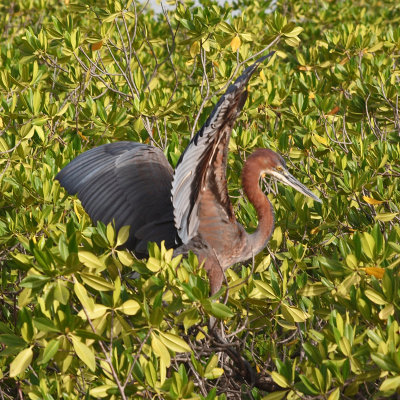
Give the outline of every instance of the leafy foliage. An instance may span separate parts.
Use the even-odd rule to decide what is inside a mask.
[[[0,368],[0,391],[3,399],[13,399],[26,394],[30,399],[133,398],[216,398],[289,399],[389,398],[400,391],[400,273],[400,176],[399,57],[400,47],[399,6],[392,2],[280,2],[275,13],[264,12],[271,5],[266,0],[221,6],[206,0],[197,9],[188,2],[160,15],[134,1],[68,1],[18,0],[0,5],[0,192],[0,261],[1,265]],[[203,123],[219,95],[249,60],[269,47],[277,50],[276,56],[249,83],[249,99],[234,130],[230,145],[228,176],[230,193],[238,220],[251,230],[257,225],[256,213],[241,193],[240,173],[244,158],[256,147],[269,147],[283,154],[295,176],[321,193],[322,205],[280,186],[269,187],[277,225],[267,250],[246,265],[239,265],[227,271],[228,289],[218,302],[210,300],[207,276],[193,255],[186,260],[171,257],[173,251],[151,245],[149,260],[138,260],[121,246],[127,239],[127,229],[114,232],[113,226],[93,225],[76,198],[69,197],[54,178],[59,169],[87,148],[117,140],[148,142],[163,149],[173,166],[196,130]],[[207,334],[210,315],[223,320],[225,336],[259,374],[255,383],[244,381],[229,357]],[[260,376],[268,383],[268,390],[260,384]]]

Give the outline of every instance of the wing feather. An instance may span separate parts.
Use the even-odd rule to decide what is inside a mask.
[[[231,220],[235,218],[228,194],[226,182],[226,168],[228,147],[231,131],[234,123],[245,103],[247,96],[246,86],[250,78],[260,63],[273,54],[273,52],[259,59],[245,70],[227,90],[217,103],[206,122],[193,138],[179,160],[174,176],[172,186],[172,201],[174,208],[174,214],[175,224],[180,238],[185,245],[197,235],[200,223],[198,216],[199,204],[202,190],[211,189],[214,193],[216,201],[220,203],[223,212],[222,219]],[[220,162],[216,163],[217,157]]]
[[[151,146],[132,142],[116,142],[94,148],[80,155],[60,171],[56,177],[70,194],[77,194],[83,206],[93,221],[101,221],[106,224],[115,221],[116,230],[127,224],[131,226],[127,247],[142,255],[147,254],[147,242],[151,241],[160,242],[165,239],[167,247],[174,247],[176,235],[171,198],[171,191],[173,172],[162,151]]]

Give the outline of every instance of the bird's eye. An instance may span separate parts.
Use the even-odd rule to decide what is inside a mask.
[[[275,169],[278,171],[282,171],[282,167],[278,165]]]

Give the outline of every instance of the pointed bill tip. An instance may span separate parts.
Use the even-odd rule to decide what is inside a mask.
[[[318,197],[309,189],[299,181],[292,175],[286,170],[281,171],[283,172],[274,171],[274,172],[270,174],[275,177],[277,179],[284,184],[285,184],[292,187],[304,195],[311,198],[315,201],[321,203],[322,203],[322,200]]]
[[[257,65],[261,63],[267,59],[271,57],[275,54],[276,51],[272,51],[270,52],[266,55],[261,57],[254,62],[255,65]]]

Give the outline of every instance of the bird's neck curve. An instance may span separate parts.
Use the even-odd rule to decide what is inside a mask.
[[[257,213],[258,219],[258,225],[255,232],[247,235],[247,247],[250,254],[255,255],[266,247],[268,241],[274,229],[274,212],[271,204],[264,192],[260,188],[259,183],[260,175],[263,169],[259,158],[254,154],[248,158],[243,168],[242,177],[242,185],[245,193],[249,200],[253,205]]]

